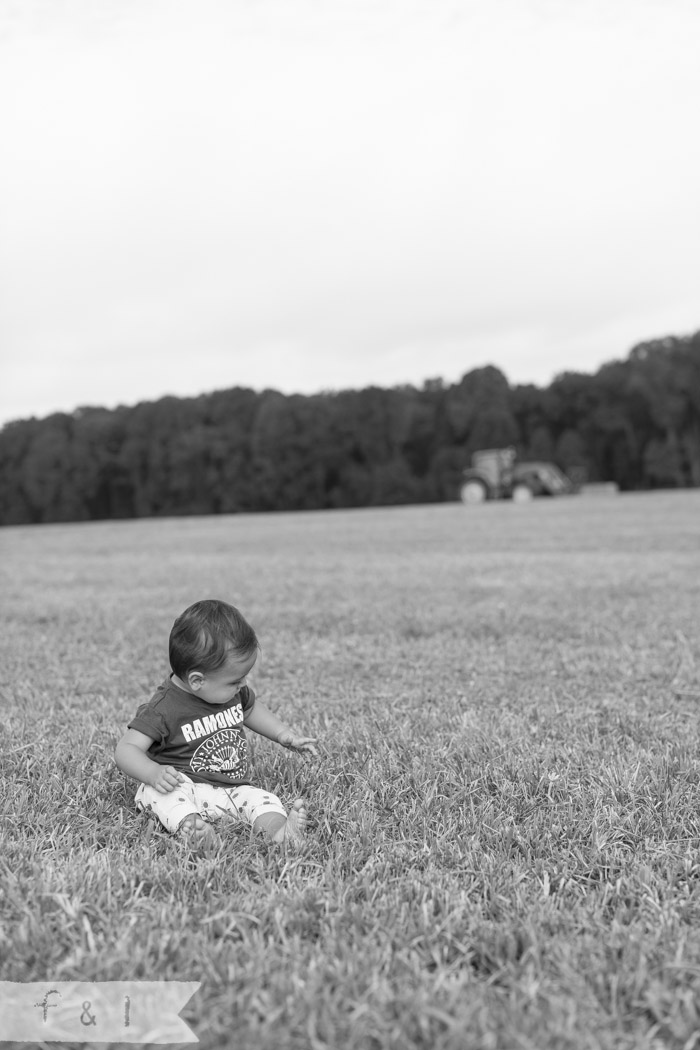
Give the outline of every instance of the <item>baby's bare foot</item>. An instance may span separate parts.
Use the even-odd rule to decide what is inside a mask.
[[[308,819],[308,815],[306,805],[303,799],[299,799],[294,802],[287,818],[287,821],[284,827],[284,842],[285,848],[293,848],[299,846],[303,840],[305,835]]]
[[[216,837],[214,832],[210,825],[198,814],[192,813],[185,817],[178,828],[178,833],[185,838],[192,849],[200,850],[208,848],[214,844]]]

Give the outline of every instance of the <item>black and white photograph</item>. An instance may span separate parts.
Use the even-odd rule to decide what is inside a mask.
[[[200,1046],[201,1050],[700,1050],[700,4],[685,0],[0,0],[0,991],[0,1044],[11,1048]]]

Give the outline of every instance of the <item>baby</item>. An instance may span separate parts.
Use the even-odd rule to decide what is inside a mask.
[[[226,814],[246,822],[273,841],[294,846],[304,837],[308,814],[303,799],[295,801],[288,815],[277,797],[251,784],[244,726],[292,750],[316,755],[315,739],[299,736],[258,700],[246,680],[256,663],[259,647],[256,633],[236,608],[220,600],[203,600],[189,607],[175,621],[170,635],[169,652],[172,672],[148,702],[140,706],[116,748],[115,757],[118,768],[141,783],[135,795],[137,808],[151,811],[171,834],[181,830],[197,848],[213,841],[211,823]]]

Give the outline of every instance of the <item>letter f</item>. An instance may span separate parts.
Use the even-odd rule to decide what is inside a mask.
[[[43,1009],[43,1022],[47,1023],[48,1008],[57,1008],[58,1004],[50,1003],[48,1001],[48,997],[53,994],[57,994],[60,999],[62,994],[53,988],[46,993],[42,1001],[34,1004],[35,1007]]]

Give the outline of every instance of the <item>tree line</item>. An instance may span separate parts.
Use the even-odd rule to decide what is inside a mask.
[[[593,375],[564,371],[544,390],[533,385],[511,385],[493,365],[473,370],[452,386],[433,378],[419,387],[376,388],[286,396],[270,388],[261,392],[238,387],[191,398],[171,397],[112,410],[96,407],[11,422],[0,429],[0,524],[370,506],[455,500],[458,496],[462,471],[477,449],[515,445],[520,458],[551,461],[579,480],[616,482],[622,490],[700,486],[700,332],[687,337],[670,337],[637,345],[625,360],[606,364]]]

